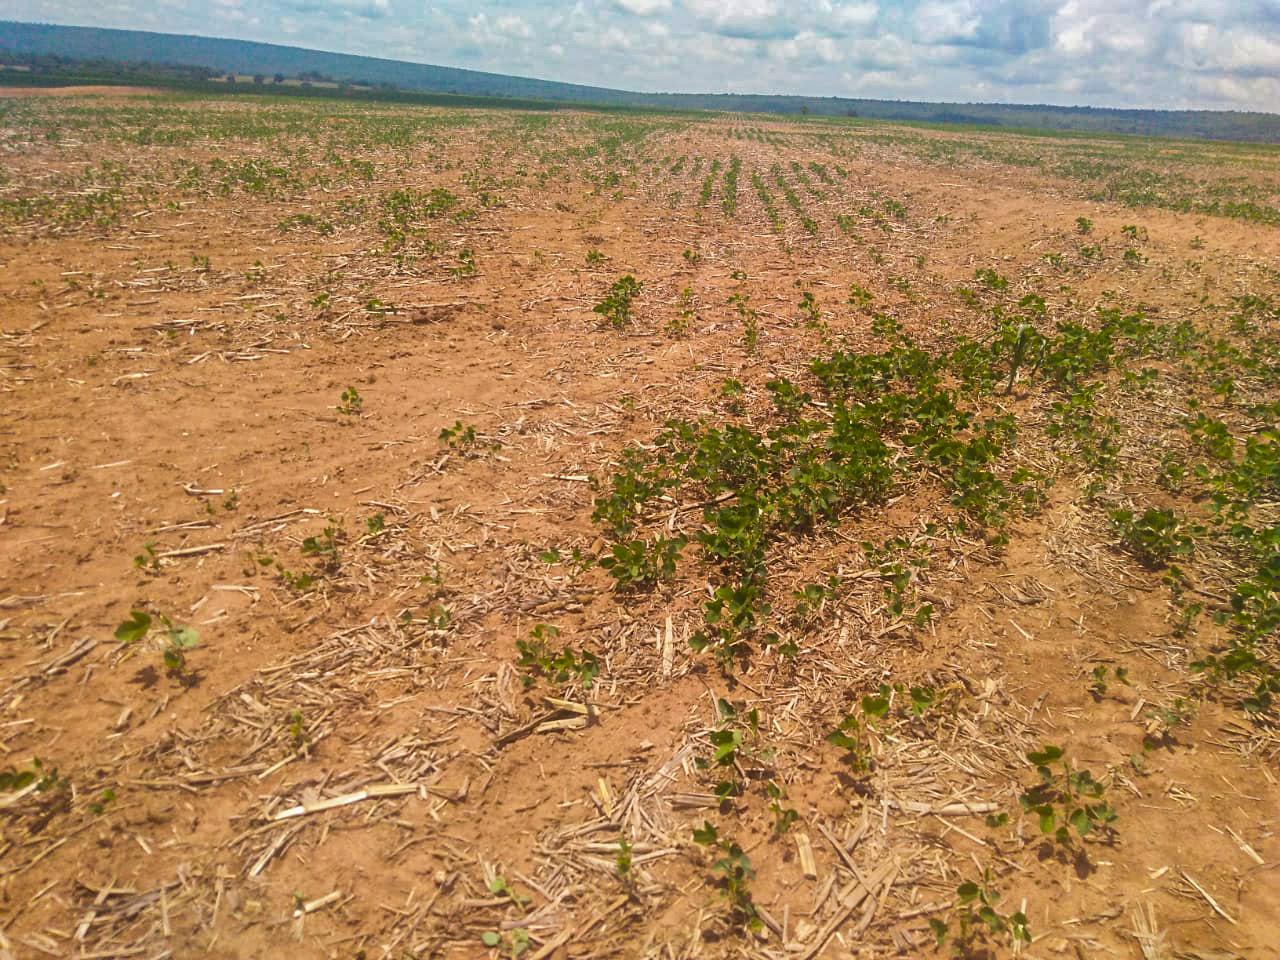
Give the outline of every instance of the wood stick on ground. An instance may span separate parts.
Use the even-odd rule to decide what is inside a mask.
[[[807,834],[797,832],[794,836],[803,873],[807,879],[816,879],[818,875],[810,839]]]
[[[820,954],[836,931],[849,919],[868,896],[873,896],[875,891],[898,869],[896,863],[890,861],[874,872],[865,885],[855,879],[846,891],[842,891],[837,899],[839,904],[836,913],[820,931],[812,945],[798,956],[798,960],[813,960]]]
[[[288,808],[272,817],[273,822],[321,812],[372,799],[400,796],[418,792],[419,788],[418,784],[386,784],[373,786],[352,793],[307,804],[303,804]]]
[[[529,960],[545,960],[562,946],[570,941],[575,935],[581,937],[586,936],[596,924],[623,905],[630,899],[629,894],[617,898],[577,929],[564,931],[549,941],[532,956]]]
[[[216,543],[208,545],[170,550],[156,554],[156,559],[171,559],[196,556],[219,551],[226,548],[229,544],[223,543]]]
[[[1153,904],[1148,903],[1135,907],[1133,914],[1133,935],[1139,944],[1144,960],[1164,960],[1165,955],[1164,942],[1164,935],[1158,928]]]
[[[1237,921],[1229,915],[1203,887],[1185,871],[1180,871],[1183,877],[1205,900],[1214,911],[1216,913],[1233,925],[1237,925]]]
[[[956,816],[979,815],[997,812],[1000,808],[999,804],[988,802],[976,802],[968,803],[962,802],[940,805],[934,805],[912,801],[900,801],[890,800],[888,804],[903,812],[939,816]]]

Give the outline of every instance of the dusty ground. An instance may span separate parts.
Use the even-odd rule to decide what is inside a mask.
[[[150,97],[163,93],[157,89],[144,87],[121,87],[101,85],[74,85],[61,87],[24,87],[0,86],[0,97],[13,98],[80,97],[86,96],[112,98],[139,97]]]
[[[0,260],[0,769],[34,774],[0,794],[0,954],[18,957],[865,957],[938,953],[930,919],[961,930],[965,881],[1000,891],[998,914],[1026,913],[1029,944],[998,930],[958,950],[977,957],[1280,957],[1276,728],[1188,667],[1224,635],[1209,614],[1228,605],[1233,567],[1199,546],[1195,580],[1209,607],[1199,631],[1176,630],[1169,586],[1115,543],[1108,507],[1166,501],[1148,461],[1184,410],[1182,395],[1112,396],[1122,468],[1099,479],[1063,445],[1032,440],[1009,455],[1046,478],[1044,500],[1010,520],[1002,539],[960,523],[937,478],[899,484],[883,502],[772,545],[770,597],[800,648],[791,658],[763,648],[727,669],[689,647],[715,574],[690,548],[675,580],[627,594],[587,562],[610,546],[592,512],[625,448],[648,450],[669,418],[768,423],[771,378],[804,380],[811,357],[883,347],[871,319],[878,312],[926,347],[989,329],[995,293],[970,287],[982,267],[1047,300],[1050,320],[1089,320],[1102,305],[1225,330],[1232,298],[1280,296],[1280,236],[1268,222],[1095,201],[1090,183],[990,157],[938,158],[918,146],[936,134],[882,126],[441,111],[165,100],[28,100],[0,114],[4,212]],[[1118,816],[1113,829],[1057,843],[1018,804],[1037,776],[1026,755],[1049,743],[1099,780]],[[1203,198],[1246,183],[1254,200],[1276,190],[1277,152],[1261,148],[1179,166]],[[867,770],[848,769],[826,736],[882,684],[899,685],[887,717],[866,726]],[[598,656],[595,683],[537,675],[516,647],[553,625],[552,645]],[[751,862],[744,900],[693,832],[708,822]],[[905,613],[861,545],[892,539],[910,569]],[[723,700],[760,718],[730,765],[715,763]],[[1037,436],[1051,399],[1029,387],[989,399]],[[629,324],[615,330],[592,308],[628,273],[642,284]],[[791,589],[834,575],[840,585],[815,617],[785,619]],[[165,621],[199,632],[178,671],[164,661]],[[114,632],[136,609],[152,617],[146,637],[122,644]],[[1273,373],[1239,378],[1255,400],[1280,401]],[[651,519],[655,528],[698,520],[677,498]],[[738,294],[756,315],[760,344],[746,345]],[[726,203],[725,169],[741,158],[736,207]],[[396,190],[417,191],[414,212],[397,220]],[[913,686],[932,698],[920,717],[905,708]],[[1048,155],[1083,142],[1023,139]],[[728,770],[739,789],[723,803],[713,792]],[[1098,690],[1096,668],[1128,670]],[[752,186],[762,176],[777,222]]]

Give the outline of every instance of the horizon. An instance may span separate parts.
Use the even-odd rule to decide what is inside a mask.
[[[1252,0],[1232,5],[1219,0],[1153,0],[1138,11],[1104,12],[1100,0],[910,0],[894,3],[811,1],[788,8],[778,0],[749,0],[729,12],[705,0],[583,0],[573,5],[514,0],[467,12],[451,0],[420,11],[417,24],[399,17],[400,0],[270,0],[255,14],[245,12],[243,0],[216,0],[205,16],[188,0],[149,10],[128,0],[104,12],[77,1],[0,0],[0,19],[64,26],[110,28],[270,44],[649,94],[749,95],[1146,110],[1199,110],[1273,113],[1280,100],[1280,0]],[[67,19],[75,7],[83,11],[77,23]],[[534,11],[560,11],[539,19]],[[1164,97],[1139,91],[1166,90]],[[427,21],[448,29],[428,30]]]

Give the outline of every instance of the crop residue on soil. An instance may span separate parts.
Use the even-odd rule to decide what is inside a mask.
[[[6,99],[0,118],[0,957],[787,957],[973,956],[1280,957],[1276,706],[1280,604],[1280,250],[1275,149],[917,129],[865,122],[429,109],[341,103],[65,97]]]

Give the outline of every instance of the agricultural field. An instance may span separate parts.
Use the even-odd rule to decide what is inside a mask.
[[[1280,958],[1280,148],[740,116],[454,110],[321,101],[74,94],[0,98],[0,957],[581,958]]]

